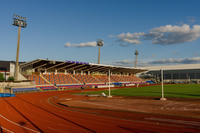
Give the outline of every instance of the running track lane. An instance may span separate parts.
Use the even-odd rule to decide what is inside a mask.
[[[174,128],[167,126],[162,126],[154,124],[149,124],[139,123],[131,121],[114,118],[92,114],[71,111],[66,109],[64,110],[55,106],[50,105],[48,100],[50,97],[57,96],[64,93],[62,92],[44,92],[42,93],[35,93],[23,94],[17,95],[17,97],[1,99],[0,103],[0,107],[5,107],[0,113],[7,118],[17,123],[22,123],[20,124],[24,126],[39,132],[70,132],[70,133],[74,132],[78,133],[89,132],[130,132],[156,132],[160,131],[165,132],[171,132],[175,131],[178,132],[182,130]],[[12,131],[17,132],[33,132],[26,129],[15,125],[0,118],[0,122],[2,123],[2,127],[4,127]],[[190,131],[194,132],[197,130],[187,129],[183,130],[186,131]]]

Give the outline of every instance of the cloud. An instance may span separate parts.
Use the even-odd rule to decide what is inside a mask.
[[[144,66],[148,66],[163,65],[169,65],[184,64],[196,64],[200,63],[200,57],[194,57],[190,58],[172,58],[166,59],[156,60],[144,62],[139,61],[138,64],[139,67]],[[113,62],[113,65],[124,66],[133,66],[134,61],[132,60],[120,60],[122,61],[117,61]]]
[[[168,45],[172,44],[176,44],[180,43],[189,42],[196,40],[200,37],[200,25],[193,25],[193,27],[188,26],[190,25],[184,24],[181,26],[174,25],[176,26],[169,25],[163,26],[151,29],[148,33],[141,32],[137,33],[122,33],[116,36],[118,40],[118,41],[123,42],[129,44],[139,44],[144,40],[148,40],[152,41],[152,44]]]
[[[195,23],[196,21],[196,17],[192,16],[188,16],[187,19],[188,22],[191,23]]]
[[[93,42],[89,42],[76,44],[72,44],[68,42],[65,44],[65,47],[80,47],[78,48],[85,47],[96,47],[97,45],[97,44],[94,40]]]
[[[124,42],[134,44],[140,44],[141,43],[139,39],[141,39],[139,38],[145,34],[145,33],[142,32],[138,33],[131,33],[127,32],[129,33],[122,33],[118,35],[117,34],[117,38],[118,38],[120,42]]]
[[[200,63],[200,57],[194,57],[190,58],[173,58],[165,59],[154,61],[147,62],[147,64],[152,65],[160,65],[164,64],[162,65],[173,64],[196,64]]]
[[[113,62],[114,65],[123,66],[128,66],[133,65],[133,61],[127,60],[120,60],[122,61],[117,61]]]

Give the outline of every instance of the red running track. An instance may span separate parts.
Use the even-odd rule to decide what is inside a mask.
[[[132,112],[119,112],[113,111],[113,116],[99,114],[86,109],[82,111],[58,105],[54,99],[65,97],[74,97],[68,93],[70,92],[65,91],[63,92],[43,92],[35,93],[19,94],[15,97],[7,98],[0,98],[0,132],[19,133],[37,133],[41,132],[54,133],[85,133],[95,132],[106,133],[112,133],[151,132],[200,132],[200,128],[193,128],[185,126],[178,126],[176,125],[145,121],[137,118],[140,114]],[[126,114],[133,118],[129,119],[125,119]]]

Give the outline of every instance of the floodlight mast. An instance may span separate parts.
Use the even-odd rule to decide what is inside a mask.
[[[17,82],[19,79],[19,54],[20,40],[20,36],[21,28],[26,28],[27,24],[26,21],[26,17],[24,17],[14,14],[13,19],[13,25],[18,27],[18,36],[17,45],[16,60],[15,69],[14,78]]]
[[[139,52],[136,50],[135,51],[135,61],[134,66],[136,69],[137,65]]]
[[[103,40],[99,39],[97,42],[97,46],[99,47],[98,50],[98,64],[100,64],[100,49],[104,44]]]

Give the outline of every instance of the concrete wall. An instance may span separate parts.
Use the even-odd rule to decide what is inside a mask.
[[[0,88],[9,87],[13,87],[11,88],[15,87],[18,88],[19,87],[23,87],[21,88],[26,87],[24,88],[31,87],[35,87],[35,85],[31,82],[18,82],[20,83],[12,82],[0,82]]]
[[[14,63],[10,63],[10,76],[14,77],[15,68],[15,64]]]

